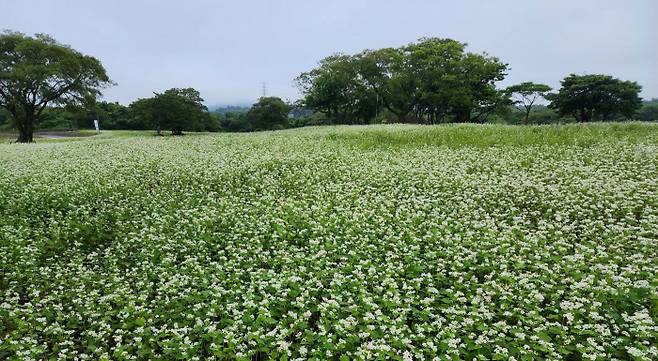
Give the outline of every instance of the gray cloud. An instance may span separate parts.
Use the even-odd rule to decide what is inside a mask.
[[[368,48],[403,45],[424,36],[448,37],[468,43],[471,51],[485,51],[511,64],[509,76],[501,85],[524,81],[544,82],[554,87],[568,73],[607,73],[626,80],[638,81],[644,88],[642,97],[658,97],[658,2],[654,0],[621,1],[617,0],[489,1],[385,1],[350,0],[232,1],[190,0],[186,1],[124,0],[110,1],[68,0],[3,0],[0,6],[0,27],[28,33],[46,33],[82,52],[99,58],[118,85],[105,91],[105,98],[127,104],[134,100],[171,87],[193,87],[199,90],[209,105],[251,103],[261,95],[261,83],[266,82],[268,94],[295,100],[299,96],[291,80],[301,72],[310,69],[323,57],[335,52],[353,53]]]

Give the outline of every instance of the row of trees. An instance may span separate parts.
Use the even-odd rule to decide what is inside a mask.
[[[163,129],[169,129],[173,135],[183,134],[183,130],[202,131],[229,128],[233,125],[230,119],[214,117],[209,113],[198,91],[192,88],[173,88],[149,98],[139,99],[126,108],[118,103],[96,102],[103,88],[113,84],[99,60],[80,53],[46,35],[38,34],[32,37],[16,32],[6,31],[0,35],[0,110],[0,121],[6,121],[8,117],[18,132],[18,142],[32,142],[35,124],[51,122],[60,123],[65,120],[72,129],[74,125],[91,124],[92,119],[107,119],[110,128],[136,129],[156,129],[159,135]],[[244,117],[242,130],[256,130],[279,129],[287,126],[288,105],[278,98],[260,98]]]
[[[160,136],[164,130],[171,131],[171,135],[182,135],[184,131],[207,131],[211,132],[230,131],[248,131],[282,129],[289,127],[288,116],[291,107],[278,97],[263,97],[246,111],[222,113],[208,112],[198,91],[192,88],[173,88],[161,93],[154,93],[154,97],[139,99],[128,106],[117,103],[98,102],[88,107],[49,107],[42,114],[35,126],[46,129],[71,129],[86,128],[93,124],[93,119],[99,119],[103,129],[144,130],[155,130]],[[2,113],[0,113],[0,128],[3,122]]]
[[[570,116],[581,122],[588,122],[596,119],[605,121],[622,117],[629,119],[640,114],[636,112],[643,106],[639,94],[641,88],[636,82],[622,81],[607,75],[578,75],[572,74],[562,80],[561,87],[557,93],[551,93],[551,89],[548,85],[526,82],[505,88],[505,94],[510,97],[510,102],[520,111],[524,114],[524,123],[527,124],[531,113],[538,100],[544,99],[550,102],[548,108],[554,111],[561,117]]]
[[[554,94],[548,85],[529,82],[514,85],[504,89],[498,89],[495,84],[505,77],[508,65],[486,54],[476,54],[465,51],[466,44],[451,39],[425,38],[403,47],[367,50],[354,55],[336,54],[321,60],[317,68],[301,74],[296,80],[304,97],[301,104],[309,108],[326,114],[339,123],[368,123],[379,114],[382,108],[395,115],[400,122],[418,122],[432,124],[443,122],[483,122],[492,114],[503,114],[512,106],[524,114],[524,123],[528,123],[533,108],[540,102],[550,102],[549,107],[561,117],[572,116],[578,121],[607,120],[621,117],[632,118],[643,103],[638,95],[642,88],[635,82],[619,80],[607,75],[570,75],[562,80],[560,89]]]
[[[306,107],[325,113],[339,122],[370,122],[383,108],[395,114],[399,122],[417,121],[422,120],[431,124],[447,120],[459,122],[482,121],[500,105],[504,97],[494,84],[503,79],[509,66],[497,58],[465,51],[466,44],[450,39],[427,38],[400,48],[387,48],[376,50],[367,50],[355,55],[336,54],[322,60],[317,68],[302,74],[295,80],[304,96],[303,103]]]
[[[229,113],[222,115],[209,113],[198,91],[192,88],[181,89],[173,88],[160,94],[156,93],[153,97],[135,101],[128,108],[127,114],[133,124],[138,125],[139,129],[156,129],[159,136],[162,129],[169,129],[173,135],[183,135],[183,130],[198,131],[249,131],[283,129],[288,127],[288,114],[290,107],[278,97],[262,97],[245,113]]]
[[[444,122],[484,122],[493,114],[502,114],[516,106],[523,114],[523,122],[527,123],[537,105],[549,102],[548,109],[541,107],[547,114],[553,110],[558,117],[570,116],[579,121],[606,120],[635,116],[642,103],[639,94],[641,88],[637,83],[619,80],[607,75],[571,75],[562,80],[560,89],[553,94],[547,85],[528,82],[501,89],[495,84],[504,79],[509,66],[495,57],[466,51],[466,44],[450,39],[426,38],[402,47],[363,51],[355,55],[336,54],[321,60],[317,68],[302,74],[295,79],[304,97],[294,107],[275,97],[263,97],[247,112],[227,113],[220,116],[209,113],[198,91],[192,88],[172,88],[149,98],[139,99],[126,107],[116,103],[96,102],[102,88],[113,85],[98,59],[81,54],[46,35],[27,36],[20,33],[6,31],[0,35],[0,110],[0,122],[10,119],[19,133],[18,142],[31,142],[35,123],[47,124],[67,121],[71,128],[91,124],[91,120],[100,118],[104,127],[119,129],[156,129],[159,135],[166,128],[177,136],[185,131],[246,131],[276,129],[312,124],[369,123],[383,115],[393,115],[398,122],[416,122],[432,124]]]

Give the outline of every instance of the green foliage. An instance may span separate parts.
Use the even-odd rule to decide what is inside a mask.
[[[245,113],[249,111],[250,107],[246,106],[236,106],[230,105],[228,106],[218,107],[213,110],[212,109],[212,113],[220,115],[224,115],[228,113]]]
[[[207,111],[199,92],[192,88],[173,88],[161,93],[156,93],[153,98],[139,99],[131,104],[129,108],[129,112],[131,117],[135,123],[142,124],[153,129],[155,127],[160,135],[161,129],[170,129],[173,135],[182,135],[184,130],[189,131],[202,131],[207,129],[211,125],[211,118]]]
[[[225,131],[232,132],[249,132],[254,130],[253,125],[245,112],[231,112],[223,114],[225,115],[220,119],[221,124],[221,128]]]
[[[419,96],[415,97],[418,101],[415,112],[419,115],[426,117],[431,124],[443,121],[464,122],[485,120],[487,115],[505,103],[505,99],[502,93],[495,89],[495,83],[503,79],[506,74],[507,65],[500,62],[497,58],[484,55],[465,52],[466,44],[449,39],[428,38],[407,46],[404,50],[412,72],[409,76],[420,79]]]
[[[506,88],[507,92],[512,96],[516,96],[517,95],[525,98],[518,101],[525,104],[527,102],[523,100],[529,98],[530,101],[535,100],[540,97],[544,97],[544,96],[553,89],[547,85],[530,82],[524,82],[519,84],[513,85]]]
[[[530,82],[525,82],[519,84],[513,85],[505,89],[506,94],[510,97],[511,102],[521,111],[525,113],[524,123],[528,125],[533,106],[536,101],[546,97],[546,95],[553,89],[547,85]]]
[[[644,102],[638,112],[637,119],[645,121],[658,121],[658,99],[653,99],[652,101]]]
[[[61,107],[47,107],[39,118],[35,123],[35,129],[64,130],[71,130],[79,126],[75,120],[75,111]]]
[[[199,359],[430,360],[437,357],[449,360],[654,360],[658,352],[658,250],[655,243],[657,226],[658,124],[574,124],[565,126],[407,125],[314,127],[271,133],[194,135],[164,138],[108,131],[98,136],[67,142],[41,142],[33,146],[0,143],[0,358],[11,360],[110,360]]]
[[[140,129],[138,130],[154,129],[158,127],[158,124],[156,103],[153,98],[140,98],[129,105],[128,110],[129,117],[131,120],[131,129]],[[159,133],[162,128],[158,128]]]
[[[117,102],[106,102],[104,101],[96,103],[95,118],[99,120],[100,124],[103,129],[130,129],[129,108]],[[93,119],[85,124],[91,126]]]
[[[500,111],[496,114],[496,118],[499,123],[510,124],[545,124],[568,123],[575,122],[571,117],[560,117],[559,114],[545,105],[538,105],[536,104],[531,107],[529,114],[524,108],[519,109],[517,106],[510,106],[504,109],[506,111]]]
[[[34,124],[49,105],[75,105],[92,103],[100,93],[99,89],[112,83],[100,62],[95,58],[81,54],[67,46],[60,44],[47,35],[39,34],[31,37],[15,32],[5,32],[0,35],[0,107],[6,108],[12,115],[19,133],[18,142],[31,142]]]
[[[5,129],[9,129],[14,127],[14,125],[11,113],[4,108],[0,107],[0,130]]]
[[[418,92],[421,79],[415,75],[406,53],[404,48],[386,48],[372,51],[366,50],[356,56],[358,71],[363,80],[375,93],[377,97],[388,110],[397,116],[399,122],[405,122],[409,113],[413,110],[414,102],[419,96]]]
[[[289,127],[288,120],[288,114],[291,109],[291,107],[278,97],[262,97],[254,104],[246,115],[250,122],[250,123],[254,130],[267,130],[284,129]]]
[[[139,124],[133,124],[129,114],[128,107],[122,105],[117,102],[112,102],[100,101],[86,107],[67,107],[58,112],[66,120],[66,124],[75,129],[94,129],[93,120],[98,119],[100,124],[100,128],[109,130],[116,129],[150,129],[147,127],[140,127]],[[52,129],[58,127],[44,124],[40,124],[40,128]]]
[[[484,121],[488,115],[504,106],[507,102],[503,93],[495,88],[495,83],[503,79],[507,66],[494,57],[465,52],[465,44],[450,39],[424,38],[417,42],[398,48],[387,48],[376,50],[366,50],[354,56],[338,54],[323,59],[317,68],[302,74],[296,79],[304,97],[304,105],[314,110],[325,113],[339,123],[350,123],[348,119],[360,123],[368,123],[385,109],[396,115],[399,122],[412,121],[434,123],[445,121]]]
[[[296,117],[289,119],[290,126],[294,128],[308,126],[332,125],[336,123],[324,113],[316,112],[309,114],[305,115]]]
[[[376,94],[360,77],[354,57],[342,54],[335,54],[320,61],[319,66],[309,72],[303,73],[295,80],[304,94],[304,105],[309,108],[326,114],[338,124],[347,124],[364,123],[374,117],[377,103]]]
[[[561,87],[558,92],[547,96],[551,103],[549,107],[555,110],[562,116],[572,116],[583,123],[594,120],[608,120],[618,115],[631,119],[642,105],[639,93],[642,87],[635,82],[619,80],[608,75],[597,74],[585,75],[571,74],[561,81]]]
[[[216,113],[211,113],[210,112],[208,121],[205,127],[205,130],[211,132],[218,132],[222,130],[222,125],[221,121],[222,119],[221,115],[220,115]]]

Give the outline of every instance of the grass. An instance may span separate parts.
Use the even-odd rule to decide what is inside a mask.
[[[631,123],[581,124],[526,126],[455,124],[431,127],[423,126],[405,126],[395,125],[376,127],[337,127],[335,131],[331,131],[326,135],[328,139],[358,146],[364,148],[399,147],[439,146],[456,147],[472,146],[479,147],[505,146],[554,145],[571,145],[586,146],[602,142],[623,140],[627,142],[640,142],[649,141],[656,136],[656,129],[658,124],[633,122]]]
[[[104,132],[97,136],[23,144],[0,144],[0,359],[280,359],[598,360],[653,360],[658,358],[658,176],[658,125],[627,123],[554,126],[405,125],[317,127],[247,134],[192,134],[182,137],[154,137],[152,132]]]

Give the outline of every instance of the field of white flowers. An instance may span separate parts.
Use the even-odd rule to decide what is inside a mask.
[[[192,135],[172,137],[102,135],[79,140],[0,145],[0,359],[139,359],[342,360],[363,359],[426,360],[658,360],[658,126],[633,123],[624,125],[521,127],[493,126],[407,126],[325,127],[253,134]]]

